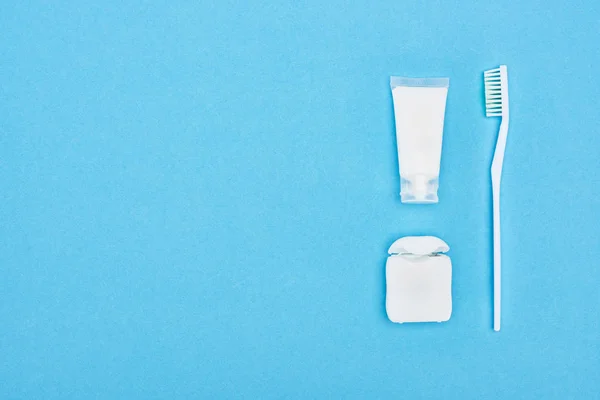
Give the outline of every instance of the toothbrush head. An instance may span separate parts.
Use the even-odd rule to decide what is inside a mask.
[[[502,65],[498,68],[488,70],[484,72],[485,99],[486,103],[486,117],[508,117],[508,94],[507,71],[506,65]]]

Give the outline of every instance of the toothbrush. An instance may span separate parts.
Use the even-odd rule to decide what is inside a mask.
[[[507,73],[507,69],[506,65],[502,65],[498,68],[484,71],[484,78],[486,109],[486,117],[501,117],[501,122],[491,167],[491,175],[493,199],[493,240],[494,262],[493,266],[494,288],[493,292],[494,300],[493,330],[500,331],[501,313],[501,241],[500,218],[500,191],[502,170],[508,130],[509,124],[509,106]]]

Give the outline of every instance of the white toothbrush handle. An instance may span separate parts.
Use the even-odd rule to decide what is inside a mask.
[[[493,200],[493,240],[494,262],[493,268],[494,286],[494,322],[493,327],[495,331],[499,331],[501,323],[501,240],[500,217],[500,189],[502,170],[508,130],[508,115],[503,117],[501,123],[491,169]]]
[[[495,331],[500,331],[501,315],[501,241],[500,218],[500,190],[499,185],[493,185],[493,251],[494,255],[493,274],[494,288],[493,286],[494,306],[494,311],[493,316],[494,320],[493,327]]]

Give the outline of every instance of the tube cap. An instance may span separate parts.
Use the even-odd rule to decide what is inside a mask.
[[[401,177],[401,201],[404,203],[429,204],[438,203],[438,197],[437,193],[438,189],[438,178],[436,177],[431,178],[425,175],[420,174],[409,177]]]

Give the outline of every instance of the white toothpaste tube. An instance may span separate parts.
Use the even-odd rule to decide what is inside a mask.
[[[438,202],[438,190],[444,119],[449,82],[449,78],[406,78],[392,76],[391,81],[395,118],[400,177],[401,183],[400,188],[401,202],[406,203],[418,203],[425,204]]]

